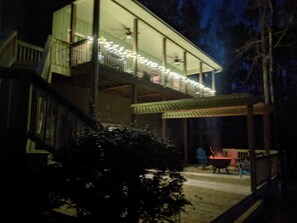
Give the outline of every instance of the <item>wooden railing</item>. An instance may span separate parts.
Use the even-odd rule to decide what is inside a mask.
[[[266,183],[280,174],[280,155],[278,151],[274,150],[270,150],[268,155],[265,150],[255,150],[254,167],[255,168],[254,172],[254,176],[251,183],[253,188],[255,189],[259,187],[263,184]],[[249,161],[249,150],[247,149],[236,149],[237,153],[238,151],[238,156],[239,160],[245,161]],[[223,155],[226,156],[229,149],[224,147],[223,151]]]
[[[186,81],[180,78],[167,75],[164,72],[157,68],[155,68],[146,63],[139,58],[137,64],[137,71],[136,78],[142,79],[170,88],[174,90],[179,91],[191,96],[196,97],[196,89],[190,84]],[[108,48],[103,44],[99,43],[98,61],[100,65],[111,68],[116,70],[134,75],[133,66],[133,57],[122,57],[117,54],[113,52],[113,50]],[[75,66],[87,63],[91,61],[92,57],[92,40],[84,39],[71,45],[71,66]]]
[[[40,61],[43,50],[43,48],[18,40],[17,43],[17,57],[16,62],[19,64],[24,64],[27,66],[36,66],[39,62]]]
[[[271,154],[269,155],[259,156],[255,158],[256,176],[255,183],[256,181],[256,187],[260,186],[264,183],[268,181],[276,176],[280,173],[279,154]]]
[[[87,39],[83,39],[85,40],[82,40],[72,44],[71,47],[71,66],[74,66],[86,63],[91,61],[92,53],[92,41],[91,41]]]
[[[60,66],[58,67],[69,69],[70,67],[70,43],[60,40],[56,38],[52,38],[52,43],[51,47],[52,59],[51,64],[54,66]]]
[[[242,160],[245,161],[243,160],[248,160],[249,158],[249,150],[247,149],[237,149],[236,147],[236,151],[238,152],[238,159]],[[264,150],[255,150],[255,155],[258,156],[262,156],[266,154],[266,151]],[[222,150],[223,152],[223,156],[226,156],[230,148],[223,148]],[[270,154],[277,154],[277,151],[275,150],[270,150]]]
[[[36,69],[37,74],[50,83],[51,81],[51,76],[52,78],[51,71],[51,48],[52,42],[51,44],[52,39],[50,35],[47,39],[42,55],[40,60]]]
[[[92,40],[86,39],[72,44],[49,36],[48,40],[44,49],[22,41],[17,40],[17,32],[14,32],[9,35],[3,36],[0,40],[0,66],[5,67],[10,67],[15,61],[20,65],[33,67],[38,65],[37,72],[39,74],[49,82],[51,81],[51,73],[53,72],[70,77],[70,67],[90,62],[92,55]],[[149,81],[195,97],[196,89],[190,84],[182,79],[167,75],[162,71],[156,68],[150,66],[138,59],[136,78],[145,79]],[[103,44],[99,44],[98,61],[101,65],[133,75],[133,57],[125,58],[120,57],[111,50],[106,48]]]
[[[11,67],[11,66],[15,61],[17,57],[17,32],[15,31],[12,32],[4,33],[0,36],[0,67]]]
[[[25,133],[28,138],[27,151],[38,149],[57,149],[64,145],[75,136],[76,133],[82,131],[83,127],[99,128],[101,125],[95,120],[83,112],[51,88],[51,86],[43,79],[38,75],[32,72],[26,71],[19,72],[15,70],[4,69],[0,69],[0,88],[1,96],[6,96],[5,98],[1,97],[1,129],[3,130],[11,128],[14,129],[22,128],[27,129]]]

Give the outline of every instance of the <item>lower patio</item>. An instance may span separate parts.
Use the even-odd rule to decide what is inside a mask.
[[[185,168],[182,174],[186,179],[184,186],[184,193],[186,197],[192,204],[186,207],[186,212],[181,214],[181,223],[208,223],[213,221],[237,204],[243,200],[251,194],[251,184],[249,175],[244,175],[240,178],[239,171],[233,168],[229,167],[229,175],[225,170],[221,170],[220,173],[213,173],[213,169],[212,166],[207,166],[203,170],[201,166],[192,165]]]

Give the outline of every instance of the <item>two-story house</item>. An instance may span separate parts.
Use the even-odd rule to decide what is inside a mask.
[[[278,168],[274,168],[270,171],[255,172],[262,166],[277,166],[277,156],[255,159],[253,116],[257,114],[263,115],[265,148],[268,155],[270,146],[269,123],[270,109],[257,97],[247,94],[216,95],[215,76],[222,71],[222,67],[212,58],[137,1],[133,0],[76,0],[53,13],[52,31],[43,49],[18,39],[18,32],[3,32],[0,38],[0,99],[1,157],[5,163],[14,163],[17,157],[30,156],[30,163],[42,163],[43,151],[49,149],[56,149],[68,142],[84,125],[96,128],[96,124],[114,126],[133,123],[140,127],[147,125],[163,136],[176,140],[183,148],[185,163],[189,158],[188,139],[192,130],[188,125],[187,120],[193,118],[229,116],[247,116],[248,146],[252,169],[251,175],[252,190],[278,172]],[[20,168],[24,163],[16,162],[14,169]]]

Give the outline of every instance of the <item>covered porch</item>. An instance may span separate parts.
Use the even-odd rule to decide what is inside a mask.
[[[276,151],[271,152],[270,139],[270,118],[271,108],[264,104],[262,97],[256,97],[246,93],[242,93],[240,94],[221,95],[213,97],[203,97],[187,99],[135,104],[131,106],[134,114],[138,115],[160,113],[162,114],[162,133],[163,137],[166,137],[166,124],[171,119],[183,119],[183,123],[184,147],[183,151],[185,164],[188,164],[189,153],[188,152],[188,132],[187,119],[192,118],[220,117],[227,116],[246,116],[246,121],[248,148],[244,149],[244,153],[248,154],[250,165],[250,175],[251,179],[250,184],[250,191],[255,192],[265,184],[269,184],[271,180],[279,176],[281,172],[280,169],[280,154]],[[262,115],[263,119],[263,134],[264,148],[256,148],[255,147],[254,115]],[[260,154],[255,151],[259,149],[262,149]]]

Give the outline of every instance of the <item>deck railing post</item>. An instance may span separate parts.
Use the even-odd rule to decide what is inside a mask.
[[[250,157],[251,173],[251,191],[253,192],[255,191],[257,186],[256,183],[257,172],[256,167],[255,151],[254,144],[254,118],[253,109],[253,105],[248,105],[247,108],[247,118],[248,136],[248,144]]]

